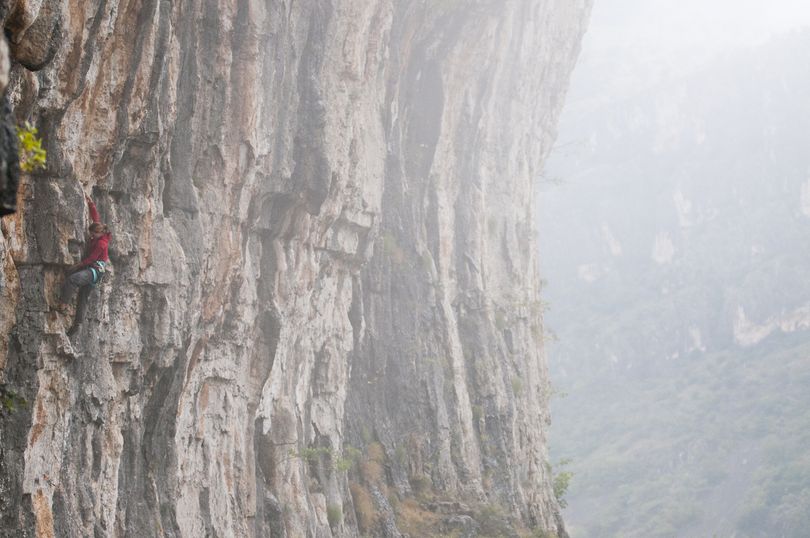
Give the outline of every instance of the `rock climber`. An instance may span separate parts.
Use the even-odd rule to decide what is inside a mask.
[[[77,289],[80,291],[74,320],[68,334],[75,332],[85,315],[88,296],[92,290],[100,281],[104,274],[109,262],[108,249],[111,233],[106,225],[101,222],[97,209],[91,198],[85,195],[86,200],[92,222],[89,227],[89,240],[85,249],[85,255],[80,262],[69,267],[66,271],[67,276],[61,288],[59,298],[60,302],[59,311],[66,312]]]

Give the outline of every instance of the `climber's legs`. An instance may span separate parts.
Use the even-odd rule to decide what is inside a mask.
[[[74,273],[65,279],[60,291],[60,302],[64,304],[68,304],[72,302],[73,296],[77,288],[82,288],[93,284],[93,272],[89,269],[85,269]]]
[[[79,290],[76,311],[72,325],[67,332],[68,336],[72,336],[78,329],[79,325],[83,322],[87,309],[89,295],[93,289],[93,285],[84,285]]]

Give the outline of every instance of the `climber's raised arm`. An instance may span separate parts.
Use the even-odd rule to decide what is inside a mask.
[[[85,197],[89,211],[92,223],[100,223],[100,217],[96,207],[92,200],[89,196],[85,194]]]

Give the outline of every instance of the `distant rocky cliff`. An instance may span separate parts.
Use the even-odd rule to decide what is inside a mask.
[[[565,535],[544,454],[548,391],[532,231],[532,187],[548,150],[589,9],[589,0],[260,1],[0,1],[14,60],[7,90],[17,120],[35,122],[48,150],[48,169],[21,178],[17,213],[3,218],[0,246],[0,380],[15,404],[0,415],[0,526],[8,536],[427,536],[439,533]],[[78,259],[87,224],[82,193],[92,194],[112,232],[112,271],[91,297],[88,317],[72,340],[64,333],[71,319],[53,309],[64,269]]]
[[[671,49],[640,59],[604,45],[609,32],[593,35],[573,82],[570,102],[562,116],[557,150],[549,159],[547,173],[568,180],[542,194],[538,221],[544,254],[540,269],[549,283],[543,297],[553,305],[545,321],[560,338],[551,350],[553,382],[569,396],[556,405],[552,446],[558,457],[572,458],[574,474],[566,517],[574,535],[658,538],[715,536],[803,538],[810,528],[810,470],[805,433],[810,430],[810,232],[810,158],[805,143],[810,127],[810,70],[810,29],[776,37],[765,43],[725,49],[722,55],[702,55],[674,70],[659,70]],[[615,17],[606,9],[604,21]]]

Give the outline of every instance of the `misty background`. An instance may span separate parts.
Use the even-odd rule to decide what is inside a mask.
[[[810,530],[810,272],[810,4],[805,1],[731,1],[597,0],[561,123],[559,138],[541,181],[537,217],[545,290],[549,363],[556,396],[552,402],[551,457],[556,469],[574,472],[566,497],[565,519],[573,537],[806,537]]]

